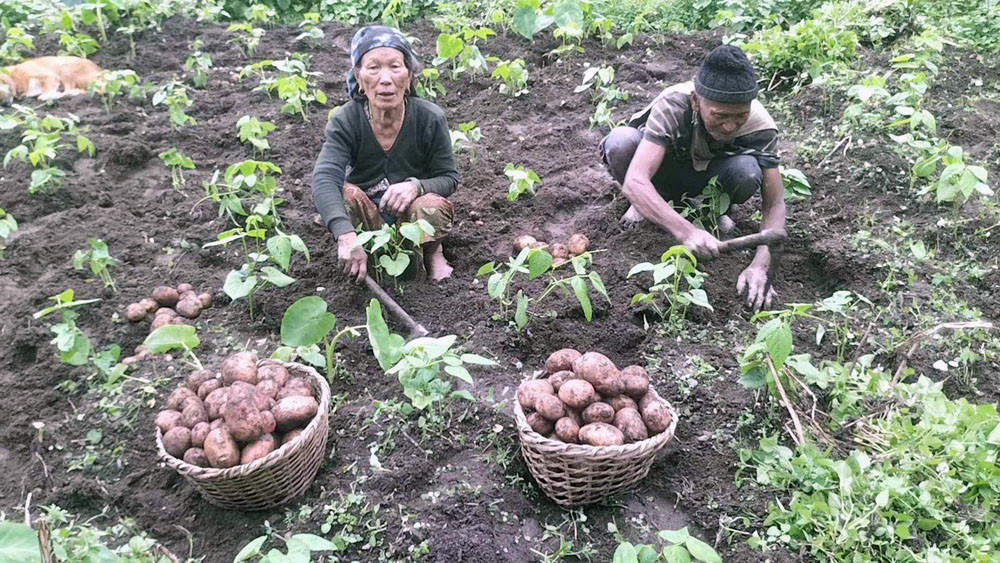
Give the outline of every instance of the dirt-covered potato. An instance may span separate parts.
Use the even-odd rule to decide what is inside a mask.
[[[570,254],[568,247],[562,243],[556,243],[551,246],[551,254],[556,262],[563,261],[569,258]]]
[[[281,444],[282,446],[296,439],[302,434],[303,430],[301,429],[295,429],[290,431],[282,437]]]
[[[184,293],[193,291],[194,289],[193,285],[189,283],[182,283],[177,285],[176,289],[178,293],[182,294]]]
[[[587,352],[573,362],[573,370],[576,375],[592,384],[597,392],[605,396],[615,396],[621,394],[623,386],[620,373],[612,361],[602,354],[595,352]]]
[[[268,411],[272,410],[276,403],[275,399],[259,391],[255,390],[254,395],[254,403],[260,411]]]
[[[212,294],[205,292],[207,293],[203,293],[196,295],[200,303],[201,303],[202,309],[210,308],[212,305]]]
[[[565,416],[565,407],[562,401],[554,395],[544,394],[540,394],[536,396],[535,405],[535,410],[544,417],[549,420],[554,422]]]
[[[199,447],[191,447],[183,454],[183,461],[192,465],[200,467],[210,467],[210,463],[204,450]]]
[[[200,369],[189,374],[186,378],[186,383],[189,389],[196,392],[200,391],[200,386],[207,381],[215,379],[215,374],[213,371],[206,369]]]
[[[179,426],[184,426],[183,417],[182,413],[176,410],[164,410],[157,414],[154,420],[155,424],[164,434],[173,428]]]
[[[274,433],[276,429],[276,422],[273,415],[272,411],[262,411],[261,414],[265,433]]]
[[[275,399],[279,401],[285,398],[294,396],[311,397],[315,396],[312,386],[304,379],[299,377],[291,377],[288,381],[279,391]]]
[[[276,380],[269,379],[261,379],[256,386],[257,392],[272,399],[276,397],[280,387]]]
[[[223,382],[228,385],[236,381],[242,381],[254,385],[258,382],[256,359],[253,353],[248,351],[233,354],[229,356],[223,361],[221,370]]]
[[[169,395],[166,404],[168,409],[180,411],[185,400],[191,398],[198,398],[196,394],[192,390],[185,386],[176,389]]]
[[[273,380],[279,388],[285,386],[288,382],[290,378],[290,375],[285,367],[273,364],[269,364],[258,367],[257,373],[259,381],[269,380]]]
[[[185,401],[182,412],[185,427],[192,428],[197,424],[203,422],[209,422],[209,417],[202,401],[196,397],[192,397]]]
[[[191,294],[190,296],[180,300],[176,306],[176,310],[179,315],[189,319],[195,319],[200,315],[202,307],[200,300],[195,295]]]
[[[566,410],[566,416],[576,422],[577,426],[582,427],[585,423],[582,416],[581,411],[567,407]]]
[[[249,443],[260,437],[264,432],[264,423],[260,411],[255,405],[253,399],[253,393],[246,393],[231,387],[223,415],[227,428],[234,439],[242,443]]]
[[[546,437],[552,434],[554,427],[553,422],[546,419],[538,413],[534,412],[529,414],[526,418],[530,428],[534,431]]]
[[[140,305],[144,308],[147,313],[154,313],[159,308],[159,304],[153,299],[148,297],[140,300],[138,303]]]
[[[278,431],[286,431],[293,428],[302,427],[306,426],[318,412],[318,402],[312,397],[293,396],[285,398],[277,402],[272,411],[277,427]]]
[[[634,442],[647,439],[649,436],[646,426],[639,412],[635,408],[627,407],[616,412],[613,423],[623,434],[627,442]]]
[[[173,308],[169,307],[158,307],[154,313],[154,317],[166,316],[171,318],[177,316],[177,312]]]
[[[514,247],[515,251],[519,252],[525,248],[533,247],[535,245],[539,242],[535,238],[529,235],[520,235],[515,239],[514,243]]]
[[[220,379],[211,379],[201,384],[198,389],[198,397],[204,401],[206,400],[209,394],[222,387],[222,383]]]
[[[638,409],[641,414],[649,404],[657,400],[657,396],[652,393],[647,393],[638,399]]]
[[[597,401],[598,397],[592,385],[588,382],[582,379],[573,379],[563,383],[560,388],[558,395],[559,399],[567,406],[574,409],[582,410],[592,403]]]
[[[517,399],[522,409],[530,410],[534,410],[537,399],[540,395],[553,395],[554,391],[553,387],[547,380],[541,379],[530,379],[522,383],[518,388],[516,393]]]
[[[630,397],[626,395],[619,395],[604,400],[617,412],[624,408],[631,408],[637,410],[639,409],[635,401]]]
[[[179,292],[174,288],[167,286],[159,286],[154,289],[152,297],[156,300],[158,304],[164,307],[173,307],[179,300]]]
[[[628,366],[621,371],[621,379],[624,393],[635,399],[639,399],[647,393],[649,385],[649,379],[646,371],[643,367],[632,365],[634,366]]]
[[[545,362],[546,373],[553,374],[560,371],[572,371],[574,362],[583,355],[578,351],[571,348],[565,348],[556,351],[549,355]]]
[[[260,438],[244,447],[241,455],[240,464],[248,464],[264,457],[276,449],[276,441],[273,435],[269,433],[265,433]]]
[[[204,400],[205,407],[210,420],[214,420],[219,419],[223,416],[224,410],[228,400],[229,388],[221,387],[213,390],[207,394]]]
[[[148,312],[142,304],[138,303],[132,303],[127,306],[125,310],[125,317],[128,322],[135,323],[144,320]]]
[[[641,411],[643,421],[651,434],[657,434],[664,431],[670,426],[671,420],[671,415],[665,403],[661,401],[653,401],[648,403],[645,408]]]
[[[215,429],[224,427],[225,423],[224,419],[220,417],[214,420],[210,423],[210,431]]]
[[[182,426],[176,426],[164,434],[162,439],[165,450],[172,456],[180,459],[191,444],[191,430]]]
[[[590,242],[587,236],[580,233],[578,233],[571,236],[567,242],[568,251],[573,255],[578,255],[587,251]]]
[[[568,380],[577,378],[576,376],[571,370],[562,370],[554,373],[547,378],[548,382],[552,385],[554,391],[557,392],[563,383]]]
[[[624,435],[618,428],[610,424],[600,422],[596,422],[585,425],[579,429],[579,439],[583,443],[595,446],[602,446],[623,445],[625,440]]]
[[[579,435],[580,425],[573,419],[569,417],[563,417],[556,421],[555,426],[555,435],[562,441],[568,443],[579,443]]]
[[[609,424],[613,423],[614,419],[615,411],[611,405],[603,402],[596,402],[587,406],[582,413],[583,420],[587,423],[602,422]]]
[[[215,468],[228,468],[239,464],[240,458],[240,450],[237,443],[230,434],[225,426],[211,431],[205,440],[204,449],[205,453],[210,465]]]
[[[154,331],[159,328],[166,325],[171,324],[171,321],[177,317],[173,317],[166,315],[159,315],[154,317],[154,319],[151,324],[151,331]]]
[[[191,427],[191,446],[202,449],[205,439],[211,430],[210,423],[206,422],[200,422]]]

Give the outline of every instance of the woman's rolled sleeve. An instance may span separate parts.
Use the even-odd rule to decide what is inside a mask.
[[[315,205],[322,218],[323,222],[335,237],[354,230],[353,226],[348,218],[343,197],[343,188],[347,167],[354,161],[355,143],[339,111],[332,116],[325,129],[324,142],[313,171],[312,186]]]

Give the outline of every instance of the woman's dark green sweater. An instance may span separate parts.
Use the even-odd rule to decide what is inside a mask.
[[[367,191],[385,178],[392,184],[416,178],[423,193],[434,193],[446,197],[454,192],[460,180],[455,165],[449,129],[443,110],[434,103],[416,97],[407,97],[403,123],[393,146],[386,152],[378,142],[365,111],[364,102],[351,101],[339,108],[331,117],[325,129],[325,140],[313,171],[312,185],[315,204],[322,217],[324,223],[335,237],[354,230],[345,208],[342,191],[345,180]]]

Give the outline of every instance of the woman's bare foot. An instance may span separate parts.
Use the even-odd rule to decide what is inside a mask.
[[[626,227],[634,227],[641,223],[644,219],[640,212],[633,206],[630,206],[626,212],[619,221]]]
[[[453,269],[447,261],[443,252],[443,245],[439,242],[427,243],[424,247],[424,263],[429,279],[436,281],[441,280],[451,276]]]

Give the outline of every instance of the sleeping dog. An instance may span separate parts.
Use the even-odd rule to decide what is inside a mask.
[[[69,95],[74,96],[86,91],[92,83],[98,79],[102,71],[98,65],[84,58],[69,56],[45,56],[28,60],[19,64],[4,67],[0,73],[0,102],[8,103],[24,97],[36,97],[43,102]]]

